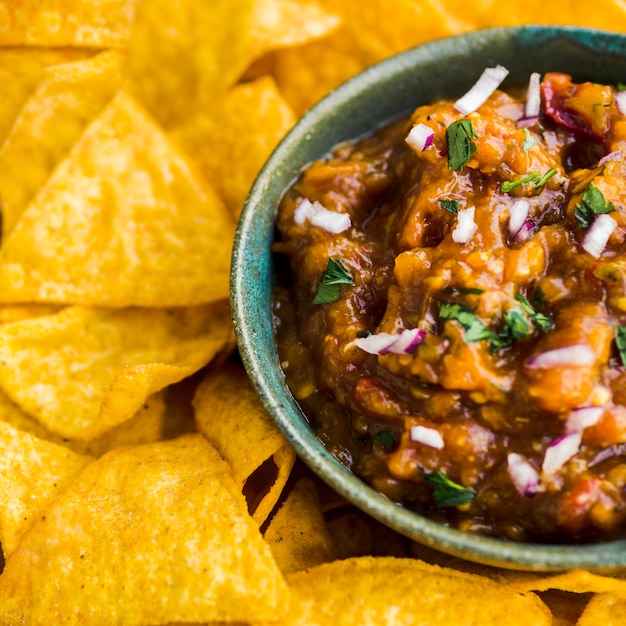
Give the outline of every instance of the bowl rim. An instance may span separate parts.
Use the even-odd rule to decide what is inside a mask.
[[[275,350],[270,303],[273,269],[270,247],[273,238],[277,201],[267,207],[266,195],[278,198],[287,186],[277,184],[277,179],[294,179],[301,165],[290,165],[289,160],[302,142],[309,142],[319,128],[319,119],[331,119],[333,110],[365,91],[383,75],[391,78],[428,58],[457,49],[473,49],[497,40],[507,46],[522,38],[549,42],[564,37],[605,54],[626,57],[626,35],[586,27],[530,26],[488,28],[430,41],[393,56],[368,68],[335,89],[305,113],[274,150],[257,176],[242,210],[235,235],[231,266],[231,311],[240,356],[249,378],[264,407],[297,454],[311,470],[339,494],[377,520],[425,546],[470,561],[505,568],[538,571],[556,571],[579,568],[607,571],[626,566],[626,540],[577,545],[520,543],[463,532],[421,516],[395,503],[366,484],[330,454],[309,428],[304,415],[288,389]]]

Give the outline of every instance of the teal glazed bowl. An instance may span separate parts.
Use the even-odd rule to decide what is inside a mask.
[[[408,114],[418,106],[439,98],[456,98],[466,92],[485,68],[500,64],[511,71],[504,84],[526,85],[530,72],[561,71],[572,75],[575,81],[589,80],[614,84],[626,80],[626,36],[583,28],[530,26],[489,29],[427,43],[375,65],[335,90],[303,116],[270,157],[253,186],[243,210],[236,235],[232,260],[231,295],[232,312],[242,361],[262,403],[301,459],[322,479],[338,493],[376,519],[413,540],[443,552],[480,563],[522,570],[551,571],[579,568],[606,571],[626,566],[626,541],[578,545],[553,545],[518,543],[461,532],[425,518],[380,495],[338,461],[325,448],[309,428],[307,420],[286,385],[279,363],[274,339],[271,306],[274,275],[271,247],[275,236],[275,216],[282,195],[305,165],[325,155],[335,144],[367,134],[386,121]]]

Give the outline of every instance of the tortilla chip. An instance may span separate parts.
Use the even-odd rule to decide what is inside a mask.
[[[604,593],[609,592],[626,597],[626,580],[592,573],[581,569],[577,569],[565,573],[547,576],[518,572],[513,572],[508,575],[512,587],[522,592],[529,591],[543,591],[556,589],[579,594],[592,592],[597,593]]]
[[[15,550],[21,537],[27,532],[49,503],[67,488],[86,465],[92,461],[90,457],[76,454],[66,448],[39,439],[15,428],[4,422],[0,422],[0,494],[0,542],[6,559]]]
[[[209,182],[225,201],[234,217],[238,217],[249,190],[257,174],[274,148],[296,121],[294,113],[281,97],[272,78],[267,76],[248,83],[238,85],[228,92],[214,109],[206,113],[202,112],[189,119],[172,134],[187,154],[194,159]]]
[[[134,92],[166,128],[176,126],[191,113],[209,111],[228,88],[235,84],[251,63],[268,51],[299,44],[324,36],[338,25],[339,19],[332,13],[320,9],[317,3],[310,0],[239,0],[235,7],[231,0],[213,0],[209,2],[186,0],[174,3],[167,0],[145,0],[138,5],[129,54],[129,73]]]
[[[80,46],[102,48],[126,46],[129,38],[134,4],[133,0],[12,0],[0,3],[0,46]]]
[[[50,315],[59,311],[63,307],[59,305],[43,304],[14,304],[4,305],[0,304],[0,324],[8,323],[18,321],[44,316]]]
[[[114,52],[105,52],[88,59],[66,64],[55,65],[46,69],[42,82],[25,104],[0,150],[0,194],[2,198],[2,228],[4,238],[11,230],[28,204],[46,181],[57,164],[65,157],[86,127],[102,110],[119,88],[121,79],[122,55]]]
[[[330,563],[289,575],[287,580],[292,592],[292,599],[287,616],[278,622],[281,626],[299,624],[311,626],[332,624],[338,626],[393,624],[399,626],[406,624],[429,626],[436,624],[452,624],[456,626],[492,624],[525,625],[551,624],[551,615],[543,603],[534,595],[517,593],[487,578],[461,573],[410,559],[362,557]]]
[[[68,439],[93,439],[134,416],[150,395],[198,370],[211,360],[225,345],[230,345],[231,331],[228,303],[223,303],[187,309],[138,309],[116,310],[69,307],[54,315],[0,326],[0,386],[14,402],[44,425],[49,430]]]
[[[220,200],[133,99],[121,91],[89,128],[67,158],[61,163],[5,241],[0,254],[0,298],[5,302],[54,302],[114,306],[179,306],[220,300],[227,297],[234,222]]]
[[[89,465],[65,492],[46,509],[6,563],[0,582],[0,623],[85,625],[121,623],[131,625],[247,620],[274,620],[282,613],[287,597],[287,588],[255,523],[248,517],[244,500],[231,479],[228,466],[200,435],[190,435],[173,441],[116,449]]]
[[[298,481],[281,506],[272,518],[264,535],[279,568],[285,574],[302,570],[329,562],[336,558],[335,550],[327,530],[314,480],[303,478]]]
[[[602,593],[595,596],[590,600],[575,626],[623,626],[626,622],[626,599],[607,593]]]
[[[228,365],[217,371],[210,372],[199,386],[193,401],[198,429],[230,464],[235,482],[247,497],[250,510],[259,525],[265,521],[278,500],[295,461],[295,453],[277,428],[273,424],[248,380],[243,368],[233,365]]]

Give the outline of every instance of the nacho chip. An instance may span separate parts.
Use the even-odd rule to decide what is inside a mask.
[[[238,217],[251,185],[262,166],[274,148],[295,122],[295,115],[280,95],[272,78],[267,76],[248,83],[238,85],[228,92],[216,107],[208,113],[201,112],[190,118],[172,134],[186,153],[196,161],[201,171],[226,203],[234,216]]]
[[[595,596],[590,600],[575,626],[623,626],[626,622],[626,599],[623,597],[618,597],[609,593],[602,593]]]
[[[113,52],[104,52],[86,60],[52,66],[46,69],[41,83],[25,104],[0,150],[0,194],[2,198],[2,230],[4,238],[10,231],[27,205],[43,185],[53,170],[80,137],[86,126],[98,115],[120,86],[123,55]]]
[[[144,0],[138,5],[129,54],[129,73],[134,92],[166,128],[176,126],[192,112],[209,111],[228,88],[234,85],[250,64],[269,50],[292,46],[321,37],[336,28],[340,20],[332,13],[324,11],[312,0],[239,0],[235,8],[231,0],[214,0],[207,2],[189,0],[173,3],[166,0]]]
[[[287,588],[255,523],[247,515],[245,502],[232,480],[227,465],[200,435],[189,435],[176,440],[114,450],[88,466],[71,486],[45,510],[8,560],[0,580],[0,622],[38,624],[156,624],[246,620],[271,620],[279,617],[287,598]]]
[[[362,557],[326,564],[287,576],[292,595],[288,615],[279,622],[280,626],[300,624],[310,626],[332,624],[337,626],[359,624],[363,626],[384,624],[413,625],[453,624],[457,626],[490,624],[525,625],[551,624],[551,615],[543,603],[534,595],[517,593],[486,578],[458,572],[409,559]]]
[[[331,561],[337,556],[326,526],[314,480],[303,478],[298,481],[270,522],[264,536],[269,545],[279,568],[285,574],[299,571]]]
[[[61,446],[44,441],[17,429],[4,422],[0,422],[0,491],[0,541],[5,558],[13,552],[21,538],[33,524],[50,502],[66,489],[87,464],[92,461],[91,457],[76,454]]]
[[[133,99],[121,91],[89,128],[67,158],[62,162],[4,242],[0,255],[0,298],[5,302],[55,302],[115,306],[179,306],[219,300],[228,297],[230,254],[235,223],[220,200]]]
[[[579,568],[565,573],[546,576],[521,572],[511,572],[508,576],[512,587],[522,592],[529,591],[542,591],[556,589],[576,593],[602,593],[609,592],[626,597],[626,580],[594,573]]]
[[[102,48],[126,46],[129,38],[134,4],[133,0],[6,0],[0,3],[0,46],[18,46],[22,45],[41,46],[81,46]]]
[[[69,307],[54,315],[0,326],[0,385],[13,401],[54,433],[70,439],[93,439],[134,416],[150,395],[198,370],[211,360],[232,339],[228,303],[222,303],[187,309],[138,309],[116,310]]]
[[[259,525],[265,521],[278,500],[295,461],[295,453],[272,422],[250,384],[243,368],[229,364],[218,371],[210,372],[199,386],[193,401],[198,429],[230,464],[235,482],[246,495],[250,511]]]

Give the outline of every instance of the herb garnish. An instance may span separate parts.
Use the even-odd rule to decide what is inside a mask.
[[[607,204],[602,191],[591,182],[583,194],[581,203],[576,205],[574,215],[577,222],[582,228],[587,229],[594,220],[597,215],[612,212],[616,209],[612,202]]]
[[[473,489],[464,487],[454,482],[445,476],[440,470],[426,477],[426,481],[434,487],[434,497],[436,502],[439,507],[446,507],[462,505],[473,501],[475,497],[476,493]]]
[[[387,450],[391,450],[393,448],[394,440],[394,436],[392,432],[385,430],[383,430],[378,432],[374,435],[375,439],[379,441]]]
[[[524,152],[527,152],[538,143],[536,140],[531,134],[527,128],[523,128],[524,138],[522,148]]]
[[[619,325],[616,330],[616,336],[615,340],[619,353],[622,365],[626,366],[626,326]]]
[[[537,326],[541,331],[546,332],[553,328],[554,324],[553,320],[548,316],[538,311],[536,311],[525,296],[521,294],[516,294],[515,299],[521,303],[524,310],[535,326]],[[538,299],[543,297],[543,293],[538,287],[534,295],[536,295]]]
[[[473,140],[476,136],[471,120],[467,119],[463,119],[455,121],[446,128],[446,139],[448,155],[448,167],[460,172],[477,150],[477,146]]]
[[[503,181],[501,184],[501,189],[505,194],[522,185],[532,183],[536,189],[538,189],[545,185],[557,172],[556,168],[552,168],[542,175],[537,171],[532,172],[525,176],[517,180],[509,181]]]
[[[443,320],[455,320],[462,326],[465,331],[465,338],[467,342],[474,342],[486,339],[492,339],[494,335],[474,313],[465,306],[455,303],[443,303],[440,308],[439,313],[439,317]]]
[[[329,258],[326,268],[318,284],[313,300],[313,304],[324,303],[329,303],[337,301],[340,296],[340,284],[353,284],[352,277],[339,259]]]
[[[441,199],[439,202],[442,208],[449,212],[453,214],[458,214],[459,202],[455,200],[445,199]]]
[[[504,321],[504,325],[500,332],[491,338],[491,350],[494,352],[513,343],[519,339],[526,337],[531,333],[531,329],[529,325],[527,317],[521,307],[515,307],[506,311],[503,317]]]

